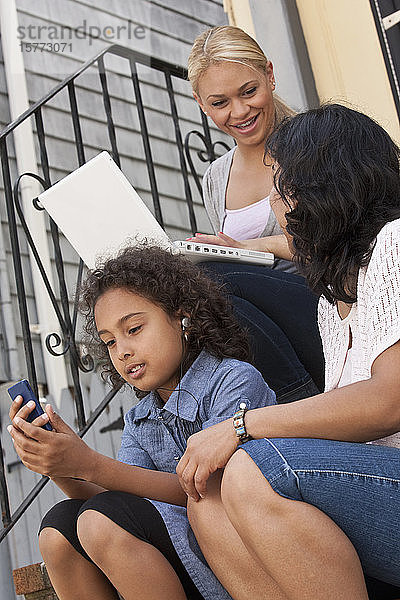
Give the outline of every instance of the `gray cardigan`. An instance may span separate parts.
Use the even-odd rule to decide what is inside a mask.
[[[221,230],[225,216],[225,204],[226,192],[229,176],[234,154],[236,147],[235,147],[211,163],[204,175],[203,180],[203,198],[205,207],[212,226],[215,233]],[[273,212],[271,209],[266,226],[260,237],[264,237],[282,234],[282,230],[277,222]],[[281,259],[276,259],[273,268],[289,272],[297,272],[293,262]]]

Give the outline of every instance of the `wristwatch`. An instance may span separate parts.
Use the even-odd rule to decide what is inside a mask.
[[[241,403],[238,410],[235,413],[233,417],[233,425],[240,444],[245,442],[251,439],[246,430],[244,419],[245,412],[247,411],[247,407],[245,403]]]

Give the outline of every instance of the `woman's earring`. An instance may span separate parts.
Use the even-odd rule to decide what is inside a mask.
[[[181,326],[183,334],[183,336],[186,342],[188,339],[188,334],[186,331],[186,330],[190,325],[190,319],[187,317],[183,317],[181,320]]]

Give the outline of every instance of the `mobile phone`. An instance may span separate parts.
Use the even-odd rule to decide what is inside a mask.
[[[28,402],[32,400],[35,402],[35,408],[31,412],[26,419],[29,422],[31,422],[39,416],[45,413],[44,412],[38,400],[34,394],[28,381],[24,379],[18,382],[9,388],[8,387],[8,392],[13,401],[20,394],[23,398],[22,407]],[[45,425],[40,426],[49,431],[52,431],[52,427],[48,421]]]

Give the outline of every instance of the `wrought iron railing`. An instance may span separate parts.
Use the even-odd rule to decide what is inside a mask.
[[[155,216],[162,227],[164,222],[145,111],[137,66],[144,65],[163,74],[174,126],[175,140],[179,155],[179,167],[183,181],[190,224],[193,234],[197,228],[189,171],[194,179],[197,188],[201,194],[201,185],[191,154],[194,149],[189,146],[193,135],[203,144],[204,150],[197,149],[198,160],[210,163],[215,157],[215,145],[219,143],[228,149],[224,142],[212,142],[207,120],[200,110],[200,130],[189,131],[184,141],[175,97],[174,78],[186,79],[187,74],[184,68],[159,59],[153,58],[117,45],[107,48],[88,61],[3,130],[0,134],[0,152],[6,205],[20,319],[25,351],[27,376],[36,394],[38,393],[37,362],[32,341],[22,265],[17,218],[38,267],[60,327],[61,335],[53,333],[46,337],[46,350],[55,356],[68,355],[79,434],[83,436],[95,422],[115,395],[118,389],[111,390],[86,420],[80,373],[90,371],[94,366],[93,361],[89,355],[82,355],[77,339],[77,304],[70,305],[66,282],[58,228],[50,218],[50,230],[54,252],[59,298],[56,294],[47,276],[21,207],[19,197],[19,189],[23,178],[33,177],[45,190],[52,185],[44,123],[44,109],[48,102],[63,91],[67,90],[69,101],[68,111],[72,120],[77,161],[79,166],[86,161],[80,114],[78,108],[76,89],[80,76],[90,68],[97,68],[106,118],[109,141],[113,158],[119,166],[120,159],[110,97],[105,59],[109,55],[115,55],[125,60],[129,67],[132,84],[132,98],[137,110]],[[21,173],[13,181],[11,176],[9,146],[12,133],[31,116],[35,120],[42,176],[32,173]],[[15,511],[11,514],[2,448],[0,439],[0,498],[3,526],[0,536],[1,542],[49,480],[43,476]],[[77,271],[76,288],[80,286],[83,273],[83,264],[81,260]],[[36,200],[32,199],[36,209],[43,210]]]

